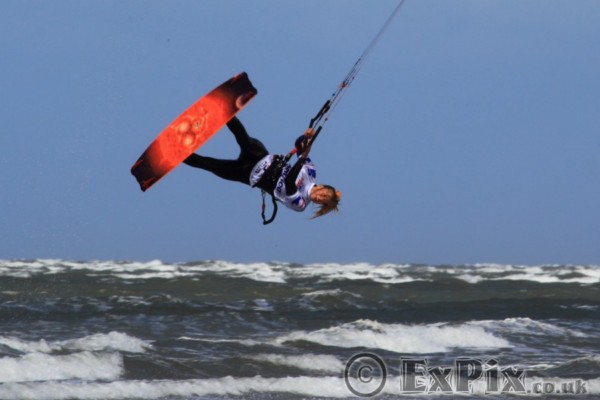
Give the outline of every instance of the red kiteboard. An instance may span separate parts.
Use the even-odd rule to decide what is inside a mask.
[[[248,103],[257,93],[246,73],[242,72],[222,84],[197,101],[171,123],[150,145],[131,168],[131,172],[135,177],[140,185],[141,190],[145,191],[181,163],[197,149],[205,143]]]

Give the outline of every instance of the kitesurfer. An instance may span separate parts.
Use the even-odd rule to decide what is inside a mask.
[[[194,153],[183,162],[187,165],[209,171],[223,179],[240,182],[254,187],[258,187],[272,196],[287,207],[296,211],[303,211],[310,202],[321,205],[312,218],[318,217],[333,211],[337,211],[341,195],[334,187],[327,185],[317,185],[316,180],[316,170],[314,165],[308,157],[311,145],[307,145],[308,139],[314,135],[314,130],[310,128],[300,137],[296,141],[298,160],[293,166],[281,162],[282,157],[270,154],[262,142],[255,138],[249,136],[245,128],[237,117],[233,117],[226,125],[233,134],[240,148],[240,153],[238,158],[234,160],[224,160],[201,156]]]

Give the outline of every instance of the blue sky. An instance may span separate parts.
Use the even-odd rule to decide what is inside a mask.
[[[216,259],[232,261],[346,262],[455,264],[484,262],[526,264],[557,263],[600,264],[600,23],[600,1],[451,1],[407,0],[322,132],[312,152],[322,182],[336,185],[343,194],[340,214],[310,221],[310,212],[297,213],[281,208],[275,224],[265,227],[260,223],[260,192],[183,165],[143,194],[128,170],[148,144],[191,103],[234,74],[245,70],[260,93],[239,115],[250,133],[260,138],[272,152],[286,152],[358,58],[398,3],[386,0],[272,1],[4,1],[0,3],[0,115],[2,122],[0,169],[0,258],[111,259],[181,261]],[[224,158],[237,157],[238,148],[225,129],[204,146],[200,153]]]

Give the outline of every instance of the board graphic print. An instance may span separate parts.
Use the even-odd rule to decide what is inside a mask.
[[[142,191],[145,191],[167,174],[207,141],[247,104],[257,93],[246,73],[242,72],[222,84],[207,94],[192,105],[163,130],[144,152],[131,168],[131,172],[137,180]]]

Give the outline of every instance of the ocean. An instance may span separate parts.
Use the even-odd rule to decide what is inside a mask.
[[[539,398],[576,399],[600,397],[600,267],[588,265],[412,265],[355,263],[351,264],[237,263],[222,261],[187,262],[79,261],[38,259],[0,261],[0,399],[202,399],[421,398]]]

